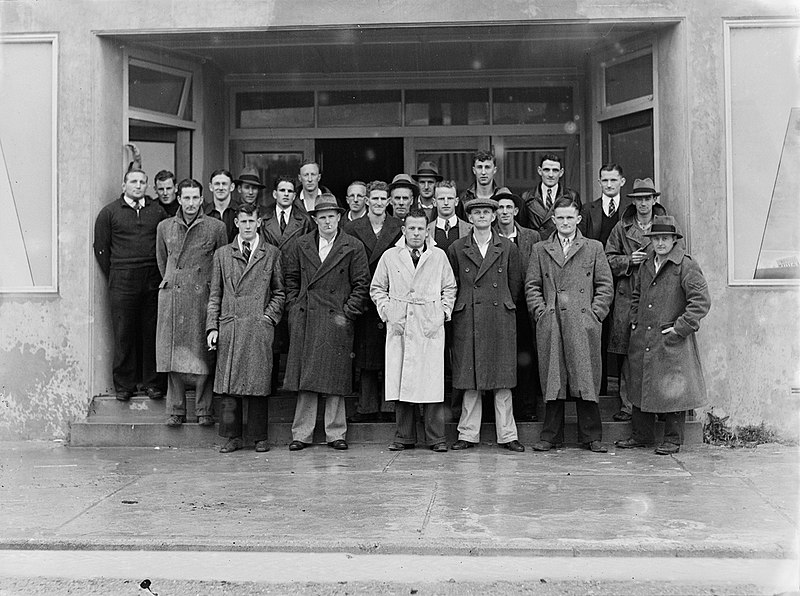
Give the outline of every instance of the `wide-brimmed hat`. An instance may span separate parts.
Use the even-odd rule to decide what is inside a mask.
[[[343,214],[346,210],[339,206],[334,195],[329,193],[324,193],[318,198],[314,209],[308,211],[309,215],[315,215],[319,212],[329,210],[333,210]]]
[[[393,179],[391,184],[388,187],[389,194],[395,188],[406,187],[411,188],[415,196],[419,191],[419,186],[408,174],[402,173],[396,175]]]
[[[674,216],[664,215],[662,216],[654,216],[651,227],[649,232],[645,233],[644,236],[651,236],[665,234],[672,234],[678,239],[684,238],[679,232]]]
[[[464,209],[465,213],[470,213],[472,209],[479,208],[490,208],[495,211],[499,208],[499,203],[493,198],[476,198],[468,201],[464,203]]]
[[[239,177],[233,182],[238,185],[245,183],[264,189],[265,185],[261,183],[260,177],[257,168],[248,166],[242,170]]]
[[[635,179],[632,192],[627,194],[628,197],[647,196],[659,196],[662,194],[656,191],[654,183],[650,177],[643,179]]]
[[[498,208],[500,199],[511,199],[513,202],[516,208],[521,210],[522,206],[522,200],[520,196],[512,192],[508,187],[502,187],[496,190],[492,198],[498,202]]]
[[[434,162],[428,161],[424,161],[419,164],[417,172],[411,176],[415,181],[419,181],[420,177],[431,177],[438,181],[443,181],[443,176],[439,174],[438,167]]]

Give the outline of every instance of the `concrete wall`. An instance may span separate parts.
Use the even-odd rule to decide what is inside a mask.
[[[414,24],[425,14],[425,23],[509,22],[535,20],[682,20],[659,34],[661,173],[664,195],[680,200],[679,216],[687,229],[691,248],[709,278],[714,305],[700,335],[712,405],[729,412],[736,424],[767,422],[794,436],[798,431],[797,397],[792,398],[790,386],[798,386],[798,295],[795,289],[727,287],[727,251],[723,45],[723,18],[797,16],[798,6],[793,0],[703,1],[621,1],[614,3],[579,0],[573,2],[513,0],[491,4],[461,0],[392,2],[309,0],[301,11],[289,0],[142,0],[134,5],[96,1],[0,1],[0,26],[3,33],[58,32],[59,40],[58,202],[59,206],[59,295],[50,297],[2,296],[0,305],[0,438],[45,438],[65,435],[68,420],[84,416],[92,395],[110,387],[110,355],[105,283],[94,262],[91,246],[93,220],[102,205],[119,193],[122,157],[121,51],[89,30],[116,31],[274,27],[306,27],[380,23]],[[206,169],[222,164],[223,88],[220,73],[204,66],[205,132],[202,161]]]

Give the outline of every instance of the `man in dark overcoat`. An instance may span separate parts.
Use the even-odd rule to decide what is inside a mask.
[[[298,392],[290,450],[300,450],[312,443],[319,396],[325,395],[325,431],[327,444],[335,449],[347,449],[345,405],[343,395],[352,392],[352,356],[355,320],[364,310],[368,299],[370,276],[366,254],[362,243],[338,228],[343,209],[339,207],[334,196],[327,193],[322,195],[311,212],[318,229],[301,237],[292,243],[284,259],[284,271],[290,339],[284,389]]]
[[[347,420],[352,423],[385,421],[390,421],[392,417],[391,412],[381,412],[381,391],[379,381],[379,374],[384,368],[386,333],[385,324],[379,315],[374,303],[370,300],[364,313],[359,316],[356,322],[355,339],[355,364],[360,373],[360,395],[356,413]],[[387,214],[388,196],[388,186],[383,181],[372,181],[367,186],[367,215],[346,223],[343,228],[345,232],[361,241],[365,249],[369,266],[371,279],[384,252],[389,248],[395,245],[402,235],[402,221]]]
[[[494,394],[496,434],[498,444],[511,451],[522,452],[525,448],[518,440],[516,423],[514,419],[511,390],[516,384],[516,303],[521,293],[523,277],[518,247],[493,231],[491,226],[495,218],[498,204],[494,199],[475,198],[465,205],[465,210],[473,228],[471,233],[453,243],[448,250],[448,256],[459,288],[452,316],[453,328],[453,388],[465,390],[458,428],[459,437],[451,449],[458,450],[472,448],[479,442],[482,413],[481,390],[492,390]]]
[[[158,300],[157,348],[156,352],[158,371],[167,373],[167,426],[178,427],[185,421],[186,408],[185,397],[185,378],[196,386],[196,408],[199,425],[213,426],[211,371],[206,340],[206,315],[214,252],[228,242],[224,222],[204,214],[202,210],[202,185],[194,179],[185,179],[179,183],[177,193],[181,207],[175,216],[161,222],[157,229],[156,256],[163,279],[160,286]]]
[[[535,187],[525,192],[522,196],[524,207],[520,212],[519,223],[524,226],[538,231],[543,240],[547,238],[556,230],[552,220],[554,203],[562,197],[568,197],[581,204],[580,196],[578,192],[567,187],[562,179],[564,174],[563,158],[553,153],[547,153],[541,157],[537,172],[540,177],[540,183]]]
[[[576,399],[579,440],[584,447],[594,452],[607,452],[607,447],[602,444],[602,427],[598,402],[601,370],[600,349],[602,321],[608,314],[613,296],[612,275],[601,244],[595,240],[584,238],[578,229],[580,204],[568,197],[563,197],[554,204],[554,223],[557,229],[549,238],[535,245],[531,257],[525,285],[528,309],[536,327],[539,367],[546,405],[544,422],[539,441],[533,445],[534,450],[547,451],[563,442],[565,400],[571,397]]]
[[[214,392],[222,396],[219,435],[228,439],[219,452],[229,453],[242,448],[244,444],[243,425],[258,452],[267,452],[268,396],[271,392],[272,347],[276,325],[281,320],[285,298],[280,253],[277,248],[267,243],[259,235],[260,221],[257,204],[252,203],[239,205],[235,221],[239,234],[233,242],[217,250],[215,254],[206,320],[207,342],[209,349],[217,349],[217,359]],[[243,417],[245,403],[247,411],[246,426]]]

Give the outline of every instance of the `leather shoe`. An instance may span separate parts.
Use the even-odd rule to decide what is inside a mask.
[[[121,391],[116,393],[116,399],[124,402],[128,401],[132,398],[133,394],[133,392],[127,391]]]
[[[168,417],[166,424],[169,427],[179,427],[183,424],[184,420],[184,416],[180,415],[172,415]]]
[[[243,439],[240,437],[236,437],[234,438],[229,438],[225,445],[220,448],[219,453],[230,453],[234,452],[243,448]]]
[[[442,442],[443,443],[438,443],[432,446],[431,449],[432,451],[440,453],[447,452],[448,450],[446,443]]]
[[[381,412],[367,413],[359,413],[357,412],[351,416],[346,419],[347,423],[370,423],[379,422],[381,418]]]
[[[214,425],[214,420],[212,416],[208,415],[202,415],[198,417],[198,422],[199,426],[209,427]]]
[[[339,439],[331,442],[328,442],[328,446],[336,450],[347,450],[348,446],[347,442],[343,439]]]
[[[457,440],[451,447],[452,450],[463,450],[473,448],[475,445],[475,443],[463,440]]]
[[[619,448],[623,449],[642,448],[649,447],[652,445],[645,443],[636,440],[631,437],[627,439],[615,441],[614,445]]]
[[[657,446],[654,451],[656,454],[663,455],[669,455],[673,454],[678,453],[680,449],[680,445],[668,442],[664,442]]]
[[[293,440],[289,445],[289,450],[292,451],[297,451],[305,449],[308,445],[303,442],[297,440]]]
[[[258,452],[268,452],[270,448],[266,440],[260,440],[255,443],[255,451]]]
[[[533,444],[532,447],[534,451],[539,451],[543,452],[548,451],[555,448],[556,449],[560,448],[564,445],[560,443],[553,443],[544,440],[540,440]]]
[[[500,446],[508,450],[516,452],[525,452],[525,447],[518,440],[514,440],[507,443],[500,443]]]
[[[621,410],[612,416],[612,420],[619,422],[626,422],[632,420],[632,414]]]
[[[598,453],[606,453],[608,450],[607,446],[599,441],[595,440],[584,444],[584,448],[593,452]]]
[[[415,448],[415,444],[404,444],[400,442],[393,442],[388,446],[388,450],[393,451],[401,451]]]
[[[160,400],[164,398],[163,392],[159,389],[153,387],[149,387],[145,389],[146,396],[152,400]]]

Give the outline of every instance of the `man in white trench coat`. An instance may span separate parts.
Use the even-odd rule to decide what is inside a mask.
[[[378,264],[370,286],[370,295],[387,327],[385,350],[385,401],[396,401],[396,436],[389,449],[395,451],[413,448],[416,443],[416,419],[417,404],[423,404],[424,425],[427,445],[436,452],[446,452],[444,404],[444,322],[450,319],[457,291],[456,282],[446,254],[434,245],[427,232],[427,221],[424,211],[414,208],[404,218],[403,236],[396,246],[385,251]]]

